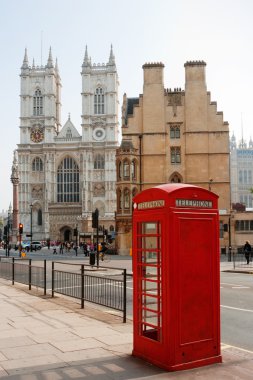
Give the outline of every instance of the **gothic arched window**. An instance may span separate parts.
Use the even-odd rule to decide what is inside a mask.
[[[175,175],[171,178],[171,182],[174,183],[180,183],[181,181],[178,175]]]
[[[96,156],[95,154],[94,165],[94,169],[104,169],[105,161],[104,156],[101,154],[97,154]]]
[[[123,175],[124,179],[129,179],[130,175],[130,167],[129,162],[128,160],[124,160],[123,165]]]
[[[57,202],[79,202],[79,168],[75,161],[71,157],[67,157],[59,164],[57,172]]]
[[[43,114],[43,97],[40,90],[38,89],[37,89],[34,94],[33,99],[33,115],[35,116],[39,116]]]
[[[122,163],[120,160],[117,165],[117,176],[120,181],[122,178]]]
[[[102,88],[101,87],[97,87],[94,96],[94,114],[104,114],[104,93]]]
[[[129,189],[125,189],[124,192],[124,209],[129,209],[130,207],[130,194]]]
[[[40,227],[42,224],[42,211],[40,208],[38,211],[38,218],[37,223]]]
[[[136,165],[136,160],[133,160],[131,163],[131,176],[132,180],[135,180],[136,178],[136,167],[137,163]]]
[[[122,192],[119,188],[117,191],[117,207],[118,211],[121,211],[122,209]]]
[[[182,177],[179,173],[175,172],[170,176],[169,181],[169,182],[174,183],[179,183],[183,182],[183,178]]]
[[[32,161],[32,171],[43,171],[43,163],[41,159],[42,158],[37,157]]]
[[[132,198],[133,198],[137,195],[138,191],[137,187],[136,189],[135,187],[132,191]]]

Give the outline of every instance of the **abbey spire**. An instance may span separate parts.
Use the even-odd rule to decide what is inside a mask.
[[[91,62],[88,56],[87,44],[85,48],[85,53],[83,62],[82,67],[87,67],[91,65]]]
[[[46,67],[48,68],[52,68],[54,67],[53,62],[51,49],[51,45],[50,47],[49,51],[49,55]]]
[[[109,60],[108,64],[111,65],[115,65],[115,57],[113,53],[113,47],[111,43],[111,46]]]
[[[22,67],[21,65],[21,69],[25,69],[29,67],[29,64],[27,52],[27,48],[25,48],[25,52]]]

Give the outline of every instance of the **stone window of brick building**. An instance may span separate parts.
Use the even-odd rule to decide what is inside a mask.
[[[171,164],[180,164],[181,162],[181,151],[180,147],[171,147],[170,154],[171,152]]]
[[[235,223],[235,230],[238,231],[253,231],[253,220],[237,220]]]
[[[174,126],[170,126],[170,138],[173,139],[179,139],[180,137],[180,126],[178,125],[172,125]]]

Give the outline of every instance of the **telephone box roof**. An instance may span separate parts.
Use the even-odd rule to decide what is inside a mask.
[[[170,184],[165,184],[146,189],[136,195],[133,200],[136,203],[148,200],[156,200],[160,198],[166,199],[171,203],[169,200],[175,199],[177,197],[181,198],[198,199],[212,199],[213,201],[217,201],[218,195],[204,188],[193,185],[178,183],[168,183]]]

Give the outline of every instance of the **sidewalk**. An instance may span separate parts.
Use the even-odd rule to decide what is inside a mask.
[[[192,380],[246,379],[252,379],[253,367],[253,353],[229,346],[222,345],[223,363],[187,371],[173,373],[164,371],[132,356],[132,321],[128,320],[126,324],[122,324],[122,316],[118,316],[107,310],[85,305],[84,310],[80,309],[80,305],[72,299],[62,297],[46,298],[42,296],[40,291],[28,291],[27,287],[17,284],[13,287],[9,281],[0,278],[0,378],[11,380],[51,380],[72,379],[101,380],[118,379],[161,380],[165,379]],[[123,266],[123,261],[119,264]]]
[[[252,265],[248,266],[247,267],[246,263],[243,265],[236,265],[235,267],[233,262],[223,261],[225,262],[220,262],[220,271],[229,272],[240,273],[251,274],[253,273],[253,269]]]

